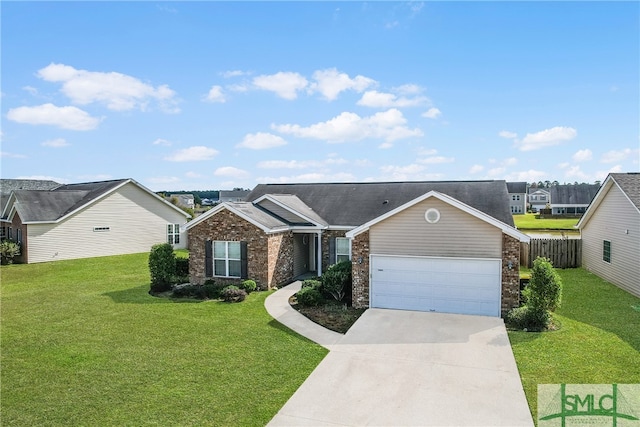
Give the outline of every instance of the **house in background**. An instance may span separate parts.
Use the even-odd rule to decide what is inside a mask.
[[[221,190],[219,193],[219,198],[218,203],[229,202],[239,202],[244,201],[251,191],[252,190],[233,190],[229,191]]]
[[[184,248],[188,245],[183,227],[191,216],[131,179],[59,185],[48,190],[14,189],[8,196],[0,218],[4,237],[18,242],[21,246],[21,256],[15,261],[29,263],[134,253],[148,252],[153,244],[169,242],[176,248]]]
[[[510,206],[511,214],[523,214],[527,212],[527,182],[506,182]]]
[[[538,212],[542,209],[545,209],[550,202],[550,193],[547,189],[530,187],[528,197],[529,208],[533,213]]]
[[[551,215],[555,215],[580,216],[584,214],[591,201],[599,190],[600,184],[570,184],[568,185],[555,185],[548,188],[550,200]]]
[[[209,279],[226,282],[251,277],[264,289],[291,283],[294,278],[311,272],[319,276],[331,265],[342,260],[352,260],[353,289],[350,296],[354,307],[374,307],[498,316],[519,305],[519,266],[520,242],[528,242],[530,238],[514,228],[505,181],[467,181],[463,182],[398,182],[374,183],[262,184],[257,186],[247,197],[245,202],[224,202],[187,224],[190,255],[190,274],[192,283],[202,283]]]
[[[195,198],[193,194],[171,194],[168,198],[169,202],[170,201],[175,198],[178,206],[193,209],[195,208]]]
[[[640,173],[635,173],[611,173],[607,177],[577,225],[581,232],[582,244],[582,267],[636,296],[640,297]]]

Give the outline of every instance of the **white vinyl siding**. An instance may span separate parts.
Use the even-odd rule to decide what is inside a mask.
[[[52,224],[29,224],[27,228],[28,256],[29,263],[133,253],[148,252],[153,244],[167,242],[167,224],[186,224],[186,218],[178,211],[165,204],[134,184],[130,183],[61,222]],[[109,232],[94,232],[94,227],[100,226],[109,225]],[[186,234],[181,236],[179,248],[186,248]]]
[[[640,213],[625,196],[615,183],[603,197],[602,201],[581,231],[583,256],[582,261],[583,267],[610,282],[640,297],[640,224]],[[603,260],[603,240],[611,241],[611,261],[607,262]]]
[[[426,256],[462,257],[479,258],[502,258],[502,234],[501,230],[455,207],[436,199],[428,199],[409,208],[371,227],[370,232],[370,250],[372,254]],[[436,223],[430,224],[425,219],[425,211],[430,208],[436,208],[440,213],[440,220]]]
[[[239,241],[214,241],[213,244],[213,267],[214,276],[221,277],[241,277],[241,245]]]

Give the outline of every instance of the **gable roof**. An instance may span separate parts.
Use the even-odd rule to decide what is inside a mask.
[[[599,190],[600,186],[599,184],[579,184],[575,185],[556,185],[548,188],[550,195],[551,205],[588,205]]]
[[[60,186],[61,184],[51,180],[42,180],[20,179],[0,179],[0,214],[4,211],[10,196],[11,192],[19,190],[50,190]]]
[[[383,215],[431,191],[436,191],[458,200],[510,226],[514,225],[510,210],[506,183],[503,179],[493,181],[444,181],[398,182],[346,183],[277,184],[261,184],[255,187],[247,197],[246,201],[255,201],[267,194],[271,195],[282,194],[295,195],[330,226],[350,228],[357,227]]]
[[[489,215],[461,202],[454,198],[436,191],[431,191],[389,212],[366,223],[346,233],[346,237],[352,238],[367,230],[372,226],[414,205],[430,198],[435,198],[440,200],[500,229],[504,233],[518,239],[523,242],[530,242],[530,237],[519,231],[514,227],[508,225],[500,221]]]
[[[2,219],[10,220],[15,212],[18,212],[23,223],[43,223],[58,222],[79,210],[99,200],[128,183],[134,184],[168,206],[183,214],[187,219],[190,215],[161,198],[132,179],[120,179],[105,181],[60,185],[50,190],[17,190],[12,192],[2,214]]]
[[[301,221],[325,227],[329,225],[326,221],[317,214],[307,205],[295,195],[287,194],[267,194],[262,196],[253,202],[259,205],[263,200],[268,200],[285,209],[301,219]]]
[[[599,206],[613,185],[617,186],[629,201],[632,206],[640,213],[640,173],[636,172],[630,173],[610,173],[600,187],[598,191],[589,205],[586,211],[576,226],[578,228],[582,228],[588,222]]]
[[[281,220],[250,202],[223,202],[188,223],[184,229],[189,230],[207,218],[217,214],[224,210],[227,210],[242,218],[261,229],[266,233],[271,233],[285,230],[289,228],[289,224]]]
[[[527,182],[508,182],[506,183],[507,187],[507,190],[509,194],[519,194],[526,193],[527,191]]]

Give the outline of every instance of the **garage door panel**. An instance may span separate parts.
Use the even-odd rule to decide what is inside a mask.
[[[435,258],[425,257],[404,257],[373,255],[371,259],[371,307],[401,309],[498,316],[500,312],[500,300],[501,260],[491,259]]]

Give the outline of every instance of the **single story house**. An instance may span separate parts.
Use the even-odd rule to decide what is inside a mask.
[[[224,202],[187,224],[190,255],[190,274],[192,283],[203,283],[208,280],[223,281],[252,278],[264,289],[287,284],[301,275],[312,273],[319,276],[332,264],[344,260],[352,260],[353,284],[351,298],[354,307],[375,307],[499,316],[519,304],[519,264],[520,242],[529,242],[529,237],[514,228],[505,181],[467,181],[455,182],[318,183],[314,184],[260,184],[248,195],[245,202]]]
[[[640,173],[612,173],[608,175],[591,203],[577,225],[581,232],[582,244],[582,267],[636,296],[640,297]]]
[[[3,202],[3,208],[0,220],[2,238],[14,240],[21,245],[21,254],[17,262],[30,263],[144,252],[148,252],[153,244],[168,242],[179,248],[186,248],[187,244],[184,227],[190,215],[131,179],[116,180],[60,185],[47,190],[13,190]]]
[[[527,182],[506,182],[510,205],[510,209],[512,214],[523,214],[527,212]]]
[[[580,216],[584,214],[591,201],[600,188],[600,184],[569,184],[567,185],[557,185],[549,187],[550,206],[552,215],[559,215]]]

